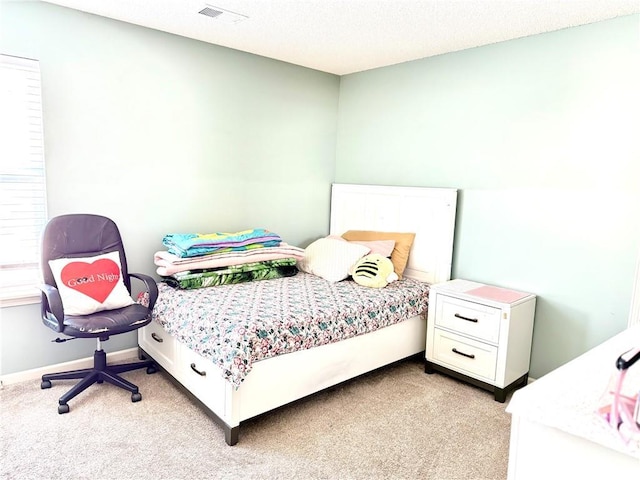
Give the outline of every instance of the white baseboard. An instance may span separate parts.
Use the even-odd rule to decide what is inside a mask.
[[[91,367],[93,364],[93,356],[80,359],[48,366],[0,376],[0,386],[12,384],[27,381],[39,380],[44,374],[62,371],[66,371]],[[127,361],[137,357],[138,351],[137,347],[113,352],[107,354],[107,360],[111,363],[115,363]]]
[[[93,365],[93,357],[87,357],[85,358],[57,364],[5,375],[0,377],[0,388],[5,385],[40,379],[44,374],[54,372],[88,368]],[[110,363],[115,363],[127,361],[137,357],[139,348],[136,347],[109,353],[107,354],[107,358]],[[528,377],[528,384],[534,382],[536,378]]]

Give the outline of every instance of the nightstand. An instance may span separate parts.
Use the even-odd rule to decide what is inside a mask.
[[[460,279],[436,284],[430,287],[427,327],[425,373],[438,371],[493,392],[496,401],[505,402],[508,392],[527,384],[529,369],[536,296],[532,294]]]

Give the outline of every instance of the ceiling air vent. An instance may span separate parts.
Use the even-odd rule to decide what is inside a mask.
[[[226,10],[215,6],[208,5],[199,12],[201,14],[212,18],[219,22],[230,24],[235,24],[247,19],[248,16]]]

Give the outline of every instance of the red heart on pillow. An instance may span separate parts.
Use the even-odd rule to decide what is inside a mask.
[[[61,279],[64,285],[97,301],[102,304],[109,296],[117,284],[121,276],[118,264],[112,260],[108,259],[100,259],[92,263],[82,262],[71,262],[64,267],[61,272]]]

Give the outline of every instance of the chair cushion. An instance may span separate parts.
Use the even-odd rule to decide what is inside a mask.
[[[107,310],[83,316],[65,316],[64,324],[65,326],[63,334],[76,337],[105,337],[138,329],[146,325],[151,321],[151,317],[149,309],[143,305],[136,303],[123,308],[112,310]]]
[[[65,315],[86,315],[101,311],[122,308],[134,303],[123,281],[119,253],[114,252],[89,257],[67,258],[59,258],[48,262],[56,282],[62,302]]]

